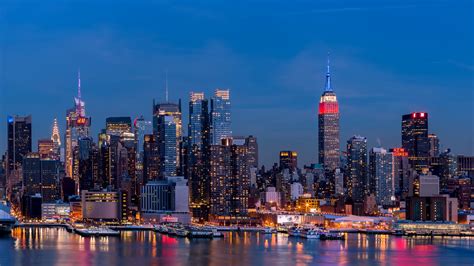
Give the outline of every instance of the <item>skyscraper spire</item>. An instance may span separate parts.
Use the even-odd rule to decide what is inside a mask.
[[[80,68],[78,71],[78,99],[81,99],[81,85],[80,72]]]
[[[327,62],[327,67],[326,78],[325,87],[325,91],[332,91],[331,83],[330,72],[330,66],[329,53],[328,51]]]
[[[58,123],[56,118],[55,118],[53,123],[53,127],[52,131],[51,140],[56,144],[54,145],[60,146],[61,144],[60,136],[59,131]]]
[[[168,104],[168,72],[166,69],[165,74],[165,95],[166,101]]]

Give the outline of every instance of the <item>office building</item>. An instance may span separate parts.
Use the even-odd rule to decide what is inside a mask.
[[[365,137],[357,136],[352,136],[347,142],[347,191],[349,196],[355,201],[362,201],[367,194],[368,196],[368,177],[367,173],[368,169],[367,162],[367,140]]]
[[[167,116],[172,117],[175,127],[176,133],[174,138],[176,150],[177,157],[176,158],[176,168],[179,168],[182,163],[180,160],[181,156],[179,154],[181,150],[180,148],[183,135],[182,134],[183,129],[182,128],[182,120],[181,103],[181,99],[177,104],[169,102],[167,98],[165,103],[156,104],[153,101],[153,133],[158,138],[159,132],[163,130],[158,127],[166,125],[163,123],[158,123],[161,121],[165,121],[163,117]],[[170,140],[164,140],[168,143],[170,143]]]
[[[24,157],[23,164],[23,195],[28,196],[39,194],[42,198],[42,202],[47,203],[53,202],[60,199],[59,180],[59,161],[48,159],[42,159],[39,153],[30,152]]]
[[[413,221],[450,221],[457,222],[458,218],[458,203],[456,198],[451,198],[446,195],[437,195],[439,196],[425,197],[408,197],[406,201],[406,219]]]
[[[20,181],[21,177],[21,170],[23,158],[30,152],[32,151],[32,120],[31,116],[8,116],[7,121],[7,153],[6,162],[7,190],[11,192],[12,187]]]
[[[323,165],[325,169],[333,170],[339,167],[340,161],[339,132],[339,108],[336,95],[332,88],[330,75],[329,60],[328,60],[325,89],[320,99],[318,111],[318,131],[319,159],[319,163]]]
[[[232,137],[231,122],[231,112],[230,91],[227,89],[216,89],[214,95],[211,99],[210,121],[211,125],[211,145],[220,145],[221,141],[220,140],[228,137]]]
[[[440,185],[439,177],[434,175],[422,175],[420,176],[419,177],[419,196],[422,197],[430,197],[434,196],[439,195],[440,189]]]
[[[297,167],[297,156],[298,158],[297,152],[293,151],[280,151],[279,156],[279,161],[280,169],[288,169],[292,172],[296,171]]]
[[[369,154],[369,194],[374,194],[376,198],[377,204],[382,205],[391,205],[395,199],[394,194],[393,164],[393,155],[385,149],[381,148],[372,148]]]
[[[144,135],[144,145],[143,168],[143,184],[146,184],[148,181],[157,180],[159,179],[160,171],[160,161],[159,144],[156,137],[153,135]]]
[[[56,117],[53,122],[53,125],[51,137],[51,141],[53,141],[54,147],[54,154],[56,157],[55,159],[59,160],[63,159],[61,157],[61,140],[58,123]]]
[[[407,196],[409,191],[409,183],[410,167],[408,159],[408,153],[405,149],[401,148],[393,148],[389,150],[393,156],[393,165],[394,181],[394,185],[395,195],[403,198]]]
[[[109,117],[107,118],[106,119],[106,134],[109,135],[120,136],[125,133],[131,133],[132,131],[131,117]]]
[[[158,137],[160,154],[161,170],[161,177],[170,176],[176,176],[177,172],[177,162],[178,156],[176,146],[177,141],[176,134],[176,125],[175,120],[172,116],[167,115],[163,116],[160,116],[158,120],[158,130],[159,128]]]
[[[44,159],[59,160],[59,154],[56,152],[58,151],[56,145],[53,140],[49,139],[39,139],[38,142],[38,154],[39,152],[41,158]]]
[[[84,221],[108,222],[112,222],[114,223],[118,222],[122,223],[127,221],[128,217],[127,192],[123,191],[92,191],[84,190],[81,192],[82,210],[82,217]]]
[[[192,214],[194,220],[203,221],[208,219],[210,204],[209,192],[210,190],[210,181],[209,177],[210,159],[209,160],[210,131],[208,100],[204,99],[204,93],[190,92],[189,113],[188,136],[188,160],[187,167],[190,190],[190,207]]]
[[[429,157],[435,157],[439,156],[439,138],[434,134],[428,134],[429,148]]]
[[[81,84],[80,73],[78,73],[78,88],[77,97],[74,98],[75,105],[73,109],[68,109],[66,113],[66,120],[65,143],[65,164],[66,176],[71,177],[76,180],[78,179],[77,174],[73,169],[73,156],[74,150],[77,146],[79,137],[88,137],[91,124],[91,118],[86,116],[85,103],[82,99],[81,88]]]
[[[430,149],[430,144],[428,136],[428,113],[422,112],[413,112],[415,113],[407,114],[402,116],[402,147],[408,152],[409,160],[413,168],[420,171],[427,166]]]

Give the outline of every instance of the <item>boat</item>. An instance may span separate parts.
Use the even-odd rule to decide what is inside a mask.
[[[188,237],[191,238],[212,238],[213,236],[213,231],[210,230],[205,228],[193,227],[189,227],[189,232]]]
[[[343,240],[345,239],[345,235],[343,233],[335,232],[320,232],[320,239],[323,240]]]
[[[78,234],[82,236],[119,236],[120,234],[120,232],[113,230],[109,228],[103,227],[90,227],[88,228],[76,228],[75,231]]]
[[[178,228],[175,228],[174,230],[176,235],[180,237],[187,237],[189,233],[188,229],[187,231],[186,228],[182,227]]]
[[[267,234],[271,234],[276,233],[276,230],[270,227],[265,227],[259,231],[262,233]]]
[[[66,224],[65,227],[66,231],[70,233],[73,233],[74,231],[74,227],[70,224]]]
[[[288,231],[288,235],[291,236],[295,237],[299,237],[301,233],[301,229],[297,227],[291,227],[293,228],[289,228]]]
[[[7,205],[2,202],[0,202],[0,235],[5,235],[10,234],[17,221],[14,217],[10,215],[10,209]]]
[[[320,232],[318,230],[314,229],[305,229],[300,232],[300,236],[307,239],[319,239],[320,237]]]
[[[213,233],[212,237],[214,238],[217,238],[224,237],[224,234],[216,229],[212,229],[212,235]]]
[[[284,226],[280,226],[278,227],[277,228],[277,232],[282,233],[288,233],[288,228]]]

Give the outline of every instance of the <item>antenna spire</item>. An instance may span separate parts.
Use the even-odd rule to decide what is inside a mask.
[[[325,91],[332,91],[331,83],[330,72],[330,62],[329,55],[330,55],[328,51],[327,60],[327,69],[326,76]]]
[[[80,68],[78,71],[78,99],[81,99],[81,83],[80,72]]]
[[[168,104],[168,71],[166,68],[165,75],[165,95],[166,101]]]

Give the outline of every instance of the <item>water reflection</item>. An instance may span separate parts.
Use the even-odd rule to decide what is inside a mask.
[[[184,239],[152,232],[122,232],[120,237],[84,237],[69,233],[65,229],[47,228],[16,228],[10,237],[0,238],[0,265],[24,264],[29,265],[64,265],[119,264],[136,265],[141,264],[164,265],[168,264],[173,265],[193,264],[200,265],[240,265],[244,264],[267,265],[306,265],[310,264],[333,265],[367,265],[371,264],[394,265],[423,265],[444,264],[448,265],[473,264],[474,239],[437,237],[433,238],[407,238],[379,235],[347,234],[345,241],[323,241],[315,239],[305,239],[290,237],[284,234],[266,234],[246,232],[225,233],[225,237],[220,239]]]

